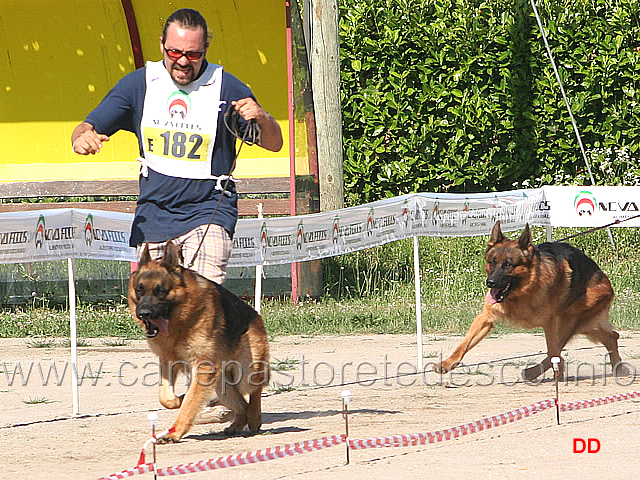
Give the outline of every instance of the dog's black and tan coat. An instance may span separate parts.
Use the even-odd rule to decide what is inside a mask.
[[[528,223],[518,240],[510,240],[503,235],[499,221],[494,226],[485,254],[488,291],[486,295],[482,312],[476,317],[463,340],[450,356],[433,368],[439,372],[446,372],[456,367],[467,352],[481,341],[490,331],[497,321],[506,320],[522,328],[540,327],[544,330],[547,346],[547,357],[539,364],[523,370],[523,377],[528,380],[535,379],[552,366],[551,357],[559,357],[566,343],[576,334],[583,334],[592,341],[603,344],[608,350],[614,374],[626,376],[627,372],[618,351],[618,334],[609,322],[609,312],[614,296],[610,280],[594,261],[578,249],[566,243],[549,242],[533,246]],[[561,361],[560,372],[564,368]]]
[[[251,431],[258,431],[262,423],[261,393],[269,378],[269,354],[268,339],[261,316],[247,304],[226,289],[181,266],[178,249],[169,241],[161,260],[152,260],[146,248],[140,259],[138,268],[130,278],[128,297],[131,314],[145,332],[151,350],[159,357],[161,376],[159,395],[160,403],[167,408],[180,410],[170,434],[160,439],[161,443],[178,441],[187,433],[201,409],[213,398],[233,411],[236,419],[224,432],[230,434],[241,432],[247,425]],[[189,386],[185,394],[177,396],[175,392],[175,377],[181,371],[190,376]]]

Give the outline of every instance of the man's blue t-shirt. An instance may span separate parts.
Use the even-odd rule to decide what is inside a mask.
[[[233,193],[229,196],[215,189],[216,180],[190,179],[166,176],[148,168],[148,177],[140,176],[140,191],[131,232],[130,245],[135,246],[145,242],[160,242],[170,240],[186,233],[201,225],[212,223],[222,226],[233,236],[238,215],[237,196],[233,182],[228,182],[228,189]],[[93,125],[96,131],[110,136],[119,130],[129,131],[137,135],[141,157],[143,153],[140,122],[142,118],[146,86],[145,76],[146,66],[124,76],[84,120]],[[250,97],[255,99],[250,89],[233,75],[224,71],[220,97],[223,106],[218,114],[216,104],[211,111],[218,115],[217,133],[213,150],[212,175],[228,175],[234,166],[235,152],[235,138],[228,130],[224,122],[224,111],[233,111],[232,101]],[[243,135],[248,123],[238,116],[239,136]],[[205,61],[202,72],[207,67]],[[258,139],[248,138],[250,142]]]

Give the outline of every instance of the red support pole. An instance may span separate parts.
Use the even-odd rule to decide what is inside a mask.
[[[121,4],[124,11],[130,38],[134,60],[134,64],[136,69],[140,68],[144,66],[144,59],[142,51],[141,42],[138,28],[133,7],[131,0],[121,0]]]
[[[289,140],[290,174],[290,210],[292,216],[296,215],[296,197],[295,154],[295,123],[293,99],[293,61],[292,57],[293,53],[291,26],[292,21],[290,0],[286,0],[286,33],[287,55],[287,80],[288,102]],[[298,263],[291,263],[291,297],[294,304],[298,303]]]

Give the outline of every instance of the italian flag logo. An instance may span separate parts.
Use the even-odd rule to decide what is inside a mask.
[[[36,227],[35,242],[36,248],[42,248],[45,238],[45,217],[41,214],[38,219]]]
[[[187,93],[181,90],[177,90],[170,95],[167,102],[167,108],[170,118],[178,117],[184,120],[191,108],[190,99]]]
[[[84,231],[85,241],[88,246],[91,246],[92,241],[93,237],[93,218],[92,214],[89,214],[86,219],[85,222]]]
[[[574,197],[574,206],[576,213],[580,216],[586,215],[591,216],[595,213],[597,204],[595,196],[589,191],[584,190]]]
[[[260,236],[260,241],[261,247],[263,251],[267,248],[268,244],[267,233],[267,226],[266,222],[263,222],[261,227]]]

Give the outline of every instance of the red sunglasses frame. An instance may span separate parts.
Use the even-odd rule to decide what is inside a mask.
[[[174,60],[178,60],[184,56],[191,61],[199,60],[203,56],[205,52],[204,51],[200,52],[184,52],[179,50],[173,49],[168,49],[163,46],[164,51],[170,58]]]

